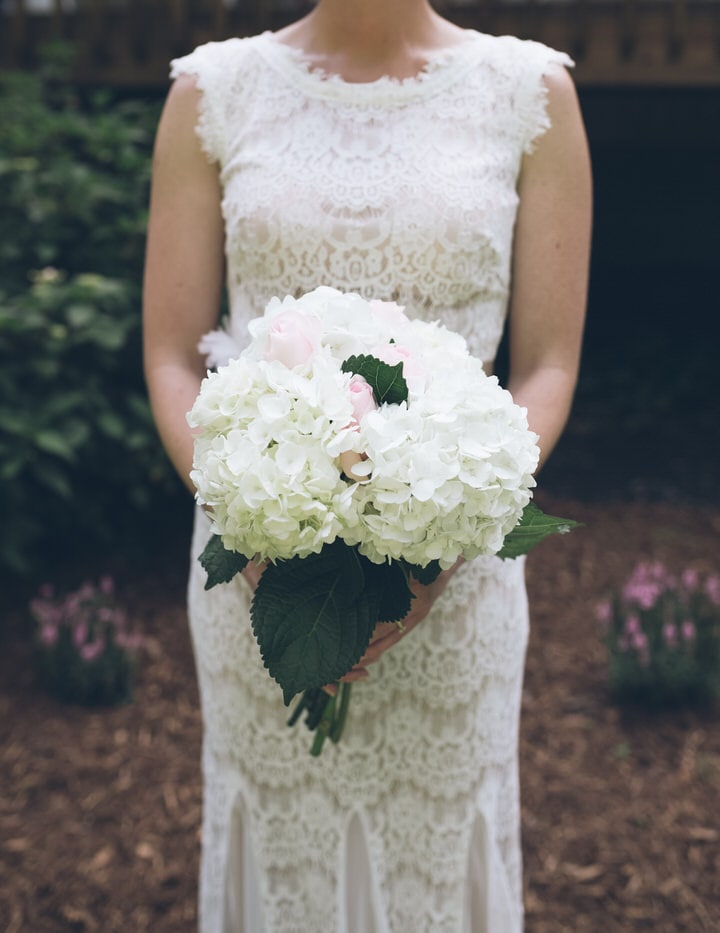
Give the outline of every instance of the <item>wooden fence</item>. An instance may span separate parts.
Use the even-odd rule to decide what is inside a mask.
[[[720,86],[720,0],[464,0],[446,0],[440,8],[458,24],[497,34],[512,34],[539,40],[570,52],[578,63],[577,81],[588,86]],[[73,42],[77,51],[76,77],[83,82],[158,87],[167,83],[167,61],[202,42],[278,28],[310,9],[309,0],[0,0],[0,69],[35,67],[40,47],[51,38],[62,38]]]

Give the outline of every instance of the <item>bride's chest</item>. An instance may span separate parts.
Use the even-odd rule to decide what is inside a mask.
[[[309,238],[351,246],[383,245],[412,251],[434,242],[446,249],[474,249],[480,236],[500,244],[511,237],[517,203],[518,150],[491,111],[464,118],[449,104],[433,113],[422,107],[377,113],[310,106],[288,115],[287,119],[267,119],[262,112],[248,121],[234,139],[222,175],[226,232],[231,251],[255,247],[284,252],[307,247]]]

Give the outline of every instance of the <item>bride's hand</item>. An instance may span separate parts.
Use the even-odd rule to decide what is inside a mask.
[[[421,584],[415,580],[411,580],[411,589],[414,595],[410,610],[401,623],[377,623],[371,641],[363,657],[340,681],[349,683],[362,680],[369,676],[367,667],[378,660],[382,654],[411,632],[429,613],[436,600],[444,590],[451,578],[463,562],[461,557],[450,569],[441,572],[434,582],[428,585]]]
[[[252,592],[254,592],[267,565],[267,561],[259,564],[251,560],[246,565],[242,572],[243,576],[250,587]]]

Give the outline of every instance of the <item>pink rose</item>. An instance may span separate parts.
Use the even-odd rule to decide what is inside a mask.
[[[407,348],[394,344],[383,344],[372,349],[371,355],[392,366],[402,363],[402,373],[410,389],[420,393],[424,387],[427,373],[424,367],[415,359]]]
[[[372,388],[362,376],[356,374],[351,377],[349,384],[350,397],[353,410],[353,420],[355,424],[359,425],[364,416],[369,412],[377,408],[373,394]]]
[[[370,302],[370,310],[373,317],[376,321],[385,325],[390,330],[397,326],[407,323],[408,319],[404,312],[404,307],[399,305],[393,301],[384,301],[376,299]]]
[[[265,348],[264,358],[269,361],[278,361],[291,368],[304,364],[319,350],[321,331],[320,322],[314,318],[297,311],[290,310],[278,314],[272,321]]]

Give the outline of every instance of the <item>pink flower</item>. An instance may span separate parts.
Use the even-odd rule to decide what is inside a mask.
[[[625,628],[626,633],[631,636],[635,636],[641,632],[641,626],[639,618],[637,615],[630,615],[626,619]]]
[[[383,344],[372,349],[371,355],[392,366],[402,363],[402,373],[411,391],[420,392],[424,389],[428,371],[415,359],[407,348],[394,344]]]
[[[635,582],[626,586],[623,593],[625,600],[636,602],[642,609],[649,610],[654,606],[660,594],[660,589],[656,584]]]
[[[694,640],[696,636],[696,628],[694,623],[691,619],[687,619],[682,622],[680,632],[681,630],[681,635],[684,641],[689,642]]]
[[[637,631],[631,635],[632,646],[638,654],[638,658],[641,666],[645,667],[649,666],[650,661],[649,642],[646,633],[642,631]]]
[[[103,652],[105,648],[105,642],[101,638],[87,643],[80,647],[80,654],[83,660],[90,662],[97,659]]]
[[[404,307],[399,305],[393,301],[374,300],[370,302],[370,310],[372,315],[375,320],[387,326],[388,330],[392,331],[394,327],[400,326],[407,322],[408,318],[404,313]]]
[[[353,411],[353,421],[358,425],[367,413],[377,408],[373,394],[372,388],[362,376],[356,374],[351,377],[349,384],[349,389]]]
[[[716,606],[720,606],[720,577],[716,576],[711,576],[706,580],[705,587],[706,594],[712,603]]]
[[[43,624],[40,629],[39,634],[39,641],[46,647],[52,647],[57,643],[59,635],[59,631],[56,626],[49,624]]]
[[[670,622],[663,624],[662,633],[665,643],[671,648],[675,646],[677,642],[677,626]]]
[[[288,310],[273,317],[265,348],[264,358],[269,361],[278,361],[290,369],[308,362],[320,348],[321,326],[318,319],[297,311]]]
[[[82,620],[73,625],[73,643],[78,648],[85,644],[88,636],[88,626],[86,621]]]

